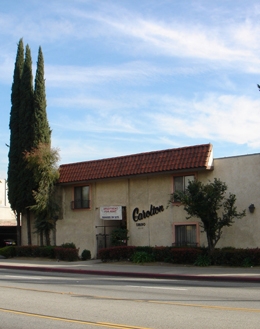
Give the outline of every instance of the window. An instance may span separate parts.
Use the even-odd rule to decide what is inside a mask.
[[[194,179],[194,175],[188,175],[186,176],[180,176],[174,177],[174,192],[180,191],[178,192],[184,192],[187,188],[189,181],[193,181]],[[175,198],[174,201],[174,202],[178,202],[179,200]]]
[[[89,191],[89,186],[80,186],[74,188],[74,201],[72,201],[72,209],[79,209],[90,208]]]
[[[187,188],[189,181],[193,181],[194,179],[194,175],[190,175],[188,176],[184,176],[174,177],[174,191],[182,191],[184,192]]]
[[[175,225],[175,246],[189,246],[196,247],[197,245],[197,226],[196,224],[193,224],[189,225]]]

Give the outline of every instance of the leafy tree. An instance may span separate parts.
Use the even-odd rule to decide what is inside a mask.
[[[32,192],[36,203],[28,208],[33,211],[35,218],[35,225],[36,233],[39,233],[41,237],[41,244],[43,244],[43,235],[45,236],[46,244],[50,246],[50,232],[55,229],[57,214],[59,210],[59,206],[55,201],[55,184],[59,177],[58,169],[56,164],[59,159],[58,151],[54,149],[50,149],[49,144],[44,144],[40,143],[37,148],[32,149],[30,152],[26,152],[25,156],[27,161],[28,167],[32,172],[36,181],[38,182],[38,189]]]
[[[46,107],[47,109],[46,94],[45,90],[44,67],[44,60],[42,50],[39,46],[37,66],[35,79],[34,94],[34,111],[35,115],[34,132],[35,133],[34,140],[34,148],[40,143],[45,143],[50,144],[51,140],[51,132],[47,118]]]
[[[42,143],[48,146],[50,152],[51,133],[47,118],[46,109],[46,99],[44,73],[44,62],[41,47],[39,48],[36,74],[35,81],[35,89],[33,89],[32,63],[30,47],[27,44],[24,57],[23,44],[21,39],[18,46],[17,56],[14,74],[14,81],[12,91],[12,105],[10,123],[11,137],[9,157],[9,165],[8,178],[10,178],[9,187],[9,198],[12,208],[18,212],[26,213],[27,223],[27,232],[28,244],[31,245],[31,232],[30,207],[36,204],[34,192],[38,190],[40,183],[40,178],[32,173],[32,168],[29,168],[25,155],[38,147]]]
[[[230,227],[236,218],[241,218],[245,216],[245,210],[238,212],[235,205],[236,197],[234,194],[230,193],[226,197],[227,185],[215,177],[214,182],[209,182],[208,184],[204,184],[198,180],[190,181],[186,190],[183,192],[178,191],[172,194],[170,202],[177,198],[184,206],[184,210],[188,213],[187,220],[194,216],[201,220],[201,226],[207,237],[208,247],[210,253],[213,250],[221,237],[223,227]]]
[[[18,177],[19,187],[18,185],[19,203],[19,208],[24,212],[26,212],[27,224],[27,232],[28,244],[31,245],[31,234],[30,215],[30,211],[28,207],[34,203],[34,199],[32,193],[36,186],[33,176],[27,166],[26,162],[24,158],[24,152],[29,151],[35,146],[34,139],[34,130],[35,116],[34,117],[33,89],[32,62],[30,49],[28,45],[26,45],[25,56],[23,71],[21,79],[21,89],[20,112],[19,114],[20,118],[19,132],[20,144],[20,156],[19,161],[20,165],[20,169]]]
[[[21,243],[21,233],[20,218],[20,214],[22,210],[18,203],[19,197],[18,193],[19,187],[19,180],[17,179],[19,171],[19,161],[21,152],[20,145],[20,138],[19,129],[20,115],[21,93],[21,79],[23,70],[24,62],[24,52],[23,39],[20,39],[18,46],[13,78],[12,90],[11,95],[11,107],[9,129],[10,127],[10,142],[9,151],[8,158],[9,156],[8,175],[8,197],[12,210],[16,213],[17,227],[17,244],[20,245]]]

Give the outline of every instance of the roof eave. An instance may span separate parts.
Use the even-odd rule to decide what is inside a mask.
[[[83,184],[88,183],[92,183],[98,181],[108,180],[121,179],[129,179],[135,177],[145,177],[154,175],[173,174],[177,174],[194,172],[203,171],[210,171],[214,170],[214,166],[212,165],[207,165],[209,166],[202,167],[190,168],[180,169],[165,171],[161,171],[148,173],[136,174],[120,176],[106,177],[87,179],[77,180],[57,183],[57,185],[63,185],[61,186],[70,185]]]

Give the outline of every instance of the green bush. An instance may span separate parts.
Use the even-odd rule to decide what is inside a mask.
[[[246,258],[245,251],[244,249],[223,248],[224,249],[215,249],[211,254],[212,263],[213,265],[230,266],[242,266],[243,259]]]
[[[122,246],[126,245],[129,238],[128,235],[128,230],[125,228],[115,228],[111,233],[111,238],[110,236],[112,246]]]
[[[91,252],[88,250],[84,249],[81,254],[81,259],[83,260],[87,260],[91,259]]]
[[[155,260],[155,261],[159,262],[163,262],[170,263],[172,260],[172,256],[171,251],[172,247],[161,247],[155,246],[157,247],[153,247],[153,253]]]
[[[136,251],[131,258],[131,260],[135,263],[141,263],[141,264],[149,262],[154,262],[154,255],[145,251]]]
[[[140,246],[136,247],[132,246],[117,246],[119,247],[104,248],[99,250],[98,254],[98,258],[103,261],[114,260],[126,260],[133,259],[133,255],[138,252],[141,252],[150,255],[150,259],[153,261],[167,262],[179,264],[194,264],[195,261],[202,252],[201,248],[186,248],[164,247],[156,247]]]
[[[68,261],[74,261],[79,259],[78,253],[80,249],[73,248],[70,243],[70,247],[66,248],[62,247],[46,246],[43,247],[39,246],[19,246],[11,247],[15,249],[15,256],[20,257],[43,257]]]
[[[39,246],[16,246],[16,256],[21,257],[41,257],[41,251]]]
[[[54,254],[56,259],[66,261],[75,261],[79,259],[79,254],[78,256],[79,249],[69,248],[59,247],[55,247],[54,250]]]
[[[134,253],[136,249],[136,247],[132,246],[119,246],[117,247],[103,248],[98,251],[98,258],[102,260],[104,262],[110,260],[118,260],[116,261],[123,260],[129,260],[132,256]]]
[[[242,266],[245,267],[252,267],[253,266],[253,262],[251,258],[252,257],[248,257],[244,258],[244,259],[242,263]]]
[[[194,264],[194,263],[200,254],[202,254],[202,250],[198,248],[180,248],[174,247],[170,249],[169,254],[169,261],[170,263],[179,264]]]
[[[16,248],[13,246],[7,246],[0,249],[0,255],[4,256],[6,258],[11,258],[16,256]]]
[[[248,251],[248,255],[251,259],[253,264],[252,266],[260,266],[260,249],[256,248],[257,249],[249,249]]]
[[[260,249],[256,248],[257,249],[243,249],[227,248],[224,248],[220,249],[216,249],[210,254],[212,262],[213,265],[228,266],[236,266],[241,267],[241,266],[245,267],[254,266],[260,266]]]
[[[68,243],[64,243],[60,246],[63,248],[69,248],[76,249],[76,245],[72,242],[66,242]]]
[[[211,260],[209,255],[205,254],[202,254],[198,256],[194,263],[195,266],[202,266],[200,267],[210,266],[211,264]]]
[[[54,246],[42,246],[44,247],[39,247],[39,257],[50,258],[52,259],[55,258],[54,251]]]

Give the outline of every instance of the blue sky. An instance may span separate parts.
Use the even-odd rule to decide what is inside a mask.
[[[217,0],[213,1],[203,0],[57,0],[50,1],[17,0],[1,0],[0,19],[0,91],[1,109],[0,132],[0,178],[7,178],[8,154],[9,132],[10,96],[17,45],[20,38],[31,47],[34,75],[39,45],[44,53],[48,119],[52,130],[52,145],[60,150],[61,163],[68,163],[206,143],[213,143],[215,157],[257,153],[260,149],[260,93],[256,86],[260,81],[260,4],[258,0]]]

